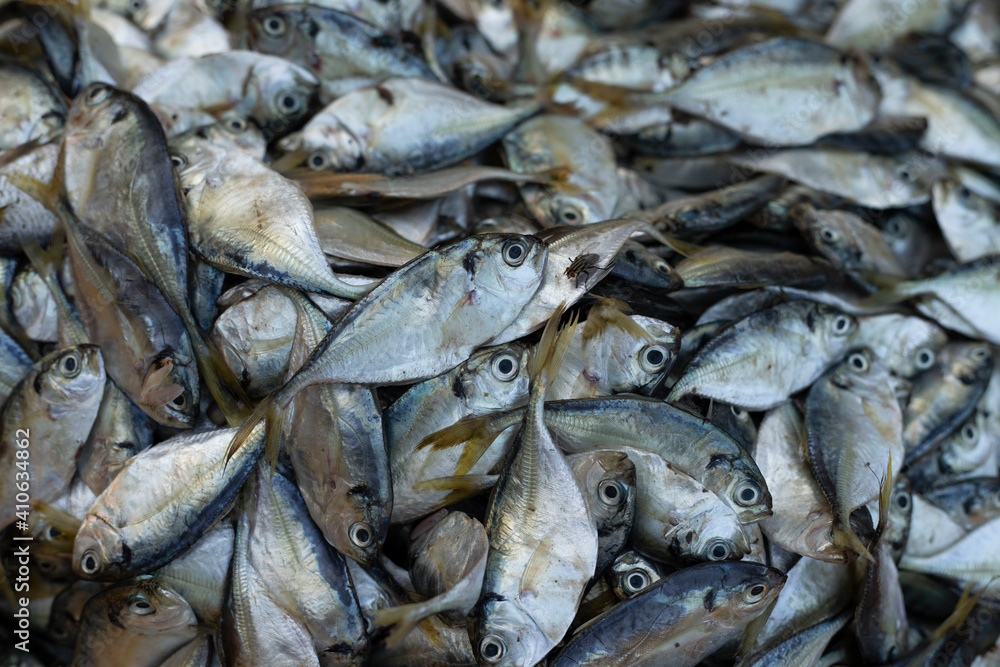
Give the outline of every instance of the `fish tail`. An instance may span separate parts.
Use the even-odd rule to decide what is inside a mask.
[[[404,638],[425,618],[434,612],[426,610],[426,605],[421,603],[414,603],[396,607],[380,609],[375,612],[374,620],[376,625],[382,627],[393,627],[383,641],[386,647],[391,649],[399,645]]]
[[[871,563],[875,562],[867,546],[860,539],[850,526],[849,521],[846,522],[847,528],[835,524],[832,530],[833,543],[837,546],[841,548],[852,552]]]
[[[879,496],[879,518],[876,530],[876,540],[880,538],[888,522],[888,515],[893,485],[893,477],[892,458],[890,452],[885,476],[882,481]]]
[[[673,236],[665,234],[655,227],[653,224],[647,222],[639,227],[639,231],[643,232],[658,242],[684,257],[689,257],[695,255],[704,250],[704,247],[699,245],[678,239]]]
[[[908,287],[908,282],[898,277],[869,270],[862,269],[859,273],[860,277],[867,283],[879,289],[859,303],[862,308],[866,308],[896,304],[914,295]]]
[[[193,342],[200,375],[210,393],[224,414],[230,426],[237,426],[249,413],[244,406],[250,405],[251,402],[220,351],[210,343],[188,312],[184,319]]]

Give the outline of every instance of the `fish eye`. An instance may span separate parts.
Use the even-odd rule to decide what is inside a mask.
[[[984,346],[977,346],[971,350],[969,357],[976,361],[984,361],[989,359],[990,355],[989,350]]]
[[[961,186],[958,191],[958,194],[961,199],[969,199],[972,195],[971,191],[965,186]]]
[[[365,548],[369,546],[374,542],[375,538],[374,532],[370,526],[363,522],[356,522],[349,528],[349,538],[354,545],[360,548]]]
[[[859,373],[863,373],[869,370],[870,365],[868,359],[862,353],[853,353],[848,359],[848,363],[852,370]]]
[[[744,599],[749,603],[754,603],[763,599],[767,592],[767,586],[763,584],[756,584],[748,589],[744,595]]]
[[[182,409],[187,405],[187,400],[184,394],[182,393],[170,401],[170,406],[176,409]]]
[[[271,37],[282,37],[287,31],[287,23],[284,18],[278,15],[272,15],[262,20],[262,27],[264,32]]]
[[[887,222],[884,228],[884,232],[892,236],[897,236],[897,237],[902,235],[902,230],[899,221],[894,218]]]
[[[93,550],[87,550],[83,555],[81,559],[81,569],[84,574],[91,575],[95,574],[99,568],[99,563],[96,552]]]
[[[912,173],[908,169],[904,169],[899,172],[899,177],[905,181],[912,181],[913,177]]]
[[[904,510],[908,507],[910,502],[909,497],[907,493],[900,493],[896,498],[896,502],[899,508]]]
[[[78,352],[74,351],[65,355],[59,360],[58,369],[61,375],[67,378],[74,378],[80,373],[82,366],[81,360]]]
[[[919,370],[927,370],[935,363],[935,355],[934,351],[928,348],[921,348],[916,352],[914,363],[915,367]]]
[[[110,94],[110,88],[106,86],[100,85],[92,88],[87,94],[86,101],[88,105],[95,105],[105,100]]]
[[[480,641],[479,650],[482,657],[487,663],[495,663],[502,659],[506,652],[506,644],[502,638],[496,635],[491,634],[486,636]]]
[[[731,552],[730,548],[723,541],[715,541],[710,547],[708,553],[709,560],[718,561],[725,560],[730,556]]]
[[[745,480],[738,485],[734,493],[734,500],[740,505],[745,507],[754,505],[760,501],[762,494],[759,486],[754,480]]]
[[[63,533],[53,526],[47,526],[44,532],[45,539],[50,540],[57,538]]]
[[[289,91],[278,92],[278,94],[275,99],[278,109],[283,113],[287,115],[296,115],[303,111],[305,105],[301,96]]]
[[[640,356],[642,368],[649,372],[655,372],[663,368],[668,358],[668,354],[665,348],[659,345],[655,345],[644,348]]]
[[[517,376],[519,368],[519,364],[517,359],[513,355],[505,353],[497,356],[492,359],[490,366],[492,374],[498,379],[502,381],[509,381],[513,379]]]
[[[643,589],[652,582],[647,572],[635,568],[627,573],[625,579],[625,590],[630,593],[635,593]]]
[[[310,155],[307,159],[307,166],[311,169],[317,171],[324,170],[329,166],[330,162],[325,152],[321,150],[317,150]]]
[[[662,273],[666,274],[670,274],[670,269],[669,265],[664,262],[657,262],[655,265],[656,270]]]
[[[833,243],[839,240],[839,235],[836,230],[828,227],[820,229],[820,236],[822,240],[829,243]]]
[[[832,329],[834,334],[839,336],[847,334],[851,326],[851,319],[845,315],[839,315],[832,321]]]
[[[129,609],[134,614],[142,616],[155,613],[154,607],[147,601],[140,598],[130,604]]]
[[[237,117],[238,118],[231,118],[227,123],[227,127],[234,132],[239,133],[244,132],[247,128],[247,122],[245,119]]]
[[[604,480],[599,484],[598,491],[600,500],[606,505],[613,507],[619,506],[624,500],[626,496],[626,491],[619,482],[608,480]]]
[[[130,0],[129,6],[130,12],[134,15],[142,11],[145,7],[145,0]]]
[[[36,563],[39,569],[44,572],[51,572],[54,568],[54,564],[47,560],[37,560]]]
[[[556,219],[558,223],[570,225],[581,224],[585,222],[585,217],[582,210],[578,206],[571,204],[561,204],[556,212]]]
[[[978,429],[973,423],[967,423],[962,427],[961,434],[963,440],[967,443],[972,444],[977,444],[979,434]]]
[[[506,263],[513,267],[520,266],[524,261],[528,253],[527,243],[520,239],[515,239],[506,242],[503,247],[503,258]]]
[[[182,169],[188,164],[188,160],[184,155],[177,153],[172,153],[170,157],[172,165],[177,169]]]

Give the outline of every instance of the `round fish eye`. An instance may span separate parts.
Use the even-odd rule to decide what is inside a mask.
[[[972,192],[965,186],[961,186],[958,191],[959,197],[963,199],[967,199],[972,196]]]
[[[766,585],[762,584],[756,584],[747,589],[744,598],[748,603],[754,603],[762,600],[765,596],[768,589]]]
[[[262,29],[268,36],[275,37],[282,37],[287,31],[287,21],[281,16],[276,14],[266,17],[262,22]]]
[[[248,126],[246,120],[242,118],[236,117],[237,118],[232,118],[227,122],[227,126],[232,132],[240,133],[246,130]]]
[[[506,263],[513,267],[520,266],[524,261],[528,254],[528,250],[527,243],[523,240],[519,239],[515,239],[506,242],[503,247],[503,258]]]
[[[669,274],[671,270],[669,265],[664,262],[656,262],[655,266],[656,270],[660,272],[665,274]]]
[[[962,437],[965,442],[970,444],[974,444],[978,441],[979,431],[975,424],[967,423],[962,427],[961,434]]]
[[[277,107],[281,112],[287,115],[296,115],[303,111],[305,106],[304,101],[301,96],[293,92],[288,91],[284,91],[278,93],[275,99]]]
[[[928,348],[920,348],[917,352],[914,358],[914,366],[919,370],[927,370],[934,364],[936,355],[935,355],[934,351]]]
[[[709,546],[708,555],[709,559],[713,561],[719,561],[727,559],[731,555],[731,551],[728,545],[721,541],[716,541]]]
[[[908,169],[904,169],[899,172],[899,177],[905,181],[910,181],[914,178],[912,174]]]
[[[643,589],[651,583],[649,575],[643,570],[636,569],[628,572],[625,577],[626,591],[631,593],[635,593]]]
[[[664,366],[668,358],[668,352],[662,345],[654,345],[643,348],[640,358],[643,369],[648,372],[655,372],[661,370]]]
[[[132,613],[142,616],[155,613],[154,607],[147,601],[142,598],[131,603],[129,608]]]
[[[733,415],[738,419],[743,419],[747,417],[747,412],[741,408],[734,405],[730,408]]]
[[[836,230],[828,227],[820,229],[820,238],[824,241],[830,243],[834,243],[839,239],[839,235]]]
[[[107,99],[111,91],[108,86],[99,85],[92,88],[87,94],[86,101],[88,105],[95,105]]]
[[[897,506],[901,509],[905,510],[909,505],[910,501],[907,493],[900,493],[896,499]]]
[[[902,230],[899,221],[894,218],[889,220],[886,224],[884,228],[884,232],[892,236],[901,236]]]
[[[501,660],[506,652],[506,643],[502,638],[496,635],[486,635],[480,642],[479,647],[479,651],[484,661],[491,663],[495,663]]]
[[[47,526],[44,532],[45,537],[48,541],[54,539],[62,534],[62,532],[52,526]]]
[[[736,503],[744,507],[754,505],[760,501],[762,494],[759,486],[754,480],[746,480],[738,484],[734,492],[734,499]]]
[[[834,334],[839,336],[841,335],[845,335],[850,331],[851,325],[851,318],[845,315],[837,315],[832,322],[832,329]]]
[[[980,361],[984,361],[990,358],[990,354],[988,349],[983,346],[977,346],[970,352],[970,356],[973,360]]]
[[[59,361],[58,368],[60,374],[67,378],[74,378],[79,375],[82,368],[81,360],[78,352],[73,351],[63,356]]]
[[[519,369],[519,362],[513,355],[506,353],[497,356],[492,359],[490,366],[491,372],[497,379],[505,382],[512,380],[517,376]]]
[[[314,171],[320,171],[325,169],[329,166],[330,162],[325,152],[321,150],[317,150],[310,155],[307,159],[307,166]]]
[[[93,550],[87,550],[82,556],[80,565],[83,573],[89,575],[95,574],[99,568],[99,561],[96,552]]]
[[[131,14],[134,15],[145,9],[146,5],[145,0],[130,0],[129,7]]]
[[[363,522],[356,522],[349,528],[349,537],[352,543],[359,548],[365,548],[369,546],[374,542],[375,538],[374,532],[370,526]]]
[[[626,492],[619,482],[608,480],[604,480],[599,483],[598,492],[600,500],[606,505],[613,507],[621,505],[624,501],[626,496]]]
[[[563,204],[557,209],[556,216],[556,221],[562,224],[571,225],[581,224],[585,222],[585,217],[583,212],[578,206],[571,204]]]
[[[182,393],[170,401],[170,406],[176,409],[183,409],[187,404],[187,400],[184,394]]]
[[[173,166],[178,169],[182,169],[188,164],[188,160],[184,155],[177,153],[173,153],[170,155],[170,159]]]
[[[860,353],[854,353],[848,357],[848,364],[852,370],[859,373],[863,373],[869,371],[870,364],[866,356]]]

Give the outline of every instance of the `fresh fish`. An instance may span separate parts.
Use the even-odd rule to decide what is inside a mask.
[[[748,563],[712,563],[687,568],[666,577],[637,595],[622,602],[573,636],[552,662],[553,667],[576,665],[643,665],[662,664],[664,659],[677,666],[693,666],[741,631],[773,603],[785,582],[785,575],[763,565]]]
[[[923,493],[925,499],[945,511],[951,518],[965,529],[968,530],[984,524],[1000,515],[1000,483],[994,478],[968,479],[957,483],[940,485]]]
[[[851,337],[857,326],[855,318],[820,304],[794,301],[756,312],[723,330],[706,344],[694,357],[680,380],[672,389],[669,400],[674,401],[690,394],[716,399],[750,410],[760,410],[774,408],[794,393],[810,385],[833,363],[842,357],[849,347]]]
[[[594,451],[565,457],[567,462],[585,500],[589,514],[594,522],[598,535],[598,553],[595,570],[595,577],[600,576],[615,559],[624,546],[632,530],[636,507],[636,467],[626,453],[617,451]]]
[[[891,313],[881,315],[863,316],[858,318],[858,327],[853,336],[853,345],[869,349],[894,375],[903,378],[911,378],[933,367],[938,353],[947,341],[946,333],[934,324],[921,318]]]
[[[935,215],[948,246],[952,253],[959,262],[969,262],[985,256],[1000,254],[1000,204],[978,194],[959,182],[941,181],[933,186],[933,200]]]
[[[435,78],[411,34],[388,32],[336,8],[329,8],[307,4],[285,4],[258,9],[252,13],[249,22],[250,36],[256,50],[282,58],[309,73],[321,82],[321,98],[329,101],[362,87],[393,77]]]
[[[765,667],[777,664],[794,664],[803,667],[814,667],[819,664],[828,645],[833,638],[850,620],[849,614],[841,613],[795,633],[756,653],[744,663],[746,667]]]
[[[686,288],[709,287],[737,287],[748,288],[774,284],[782,285],[820,282],[825,280],[827,269],[824,264],[810,257],[788,252],[759,252],[720,246],[711,246],[687,257],[675,266],[675,270]]]
[[[314,225],[320,245],[326,255],[373,265],[397,267],[402,266],[425,252],[426,248],[403,237],[387,225],[358,210],[346,207],[335,206],[317,207],[314,211]]]
[[[635,241],[627,241],[614,259],[610,274],[639,285],[669,292],[682,288],[683,282],[677,273],[665,260]]]
[[[344,95],[316,114],[302,130],[283,139],[279,145],[285,151],[306,154],[305,163],[310,169],[399,175],[450,166],[479,152],[502,137],[522,120],[536,113],[536,107],[504,107],[487,102],[434,81],[395,78]],[[420,130],[414,133],[413,123],[419,124]]]
[[[0,460],[9,474],[0,484],[5,493],[0,523],[5,527],[14,522],[17,512],[26,515],[28,509],[16,499],[21,491],[28,494],[30,499],[52,502],[67,490],[76,468],[76,458],[85,441],[97,415],[106,379],[103,359],[99,348],[91,345],[81,345],[53,352],[39,360],[12,390],[0,413]]]

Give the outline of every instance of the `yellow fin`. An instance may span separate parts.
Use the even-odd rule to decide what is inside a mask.
[[[652,344],[654,340],[651,334],[633,320],[626,314],[629,309],[627,304],[613,297],[609,298],[598,297],[598,304],[591,309],[583,326],[582,337],[585,342],[605,331],[610,327],[616,328],[628,334],[634,338]]]
[[[477,463],[500,433],[511,426],[520,423],[523,415],[523,409],[503,413],[489,414],[477,417],[467,417],[452,425],[427,436],[417,445],[417,449],[431,447],[432,451],[438,451],[465,444],[455,468],[455,475],[465,475]]]
[[[412,487],[416,490],[436,490],[458,492],[462,498],[469,497],[487,489],[495,484],[499,476],[495,475],[456,475],[458,476],[437,478],[417,483]]]
[[[33,499],[31,503],[33,510],[39,514],[47,523],[64,534],[75,536],[79,529],[82,523],[79,519],[41,500]]]

